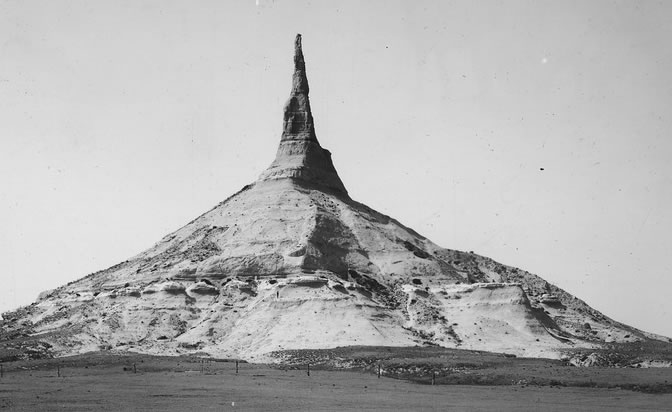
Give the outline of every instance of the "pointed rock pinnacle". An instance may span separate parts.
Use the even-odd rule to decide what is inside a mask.
[[[306,70],[304,56],[303,56],[301,40],[302,40],[301,34],[297,34],[295,40],[294,69],[292,95],[302,94],[309,95],[309,87],[306,75]]]
[[[293,81],[290,97],[286,103],[284,109],[283,129],[282,140],[308,140],[317,141],[309,99],[309,88],[301,42],[301,35],[297,34],[295,41],[294,68]]]
[[[309,90],[301,41],[301,35],[297,34],[295,41],[294,68],[290,97],[284,107],[283,131],[275,160],[267,170],[261,174],[259,181],[270,181],[284,179],[290,179],[297,183],[347,196],[347,192],[333,165],[330,152],[320,146],[315,133],[313,119],[308,96]]]

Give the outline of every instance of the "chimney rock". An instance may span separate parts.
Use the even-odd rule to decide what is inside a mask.
[[[284,107],[283,130],[279,147],[274,161],[268,169],[260,176],[259,181],[268,181],[282,179],[291,179],[298,183],[301,183],[347,196],[347,192],[333,165],[330,152],[320,146],[315,133],[313,118],[308,95],[309,89],[304,58],[302,48],[301,35],[297,34],[295,41],[294,68],[290,97]]]

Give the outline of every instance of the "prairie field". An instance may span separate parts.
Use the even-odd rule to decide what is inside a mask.
[[[57,359],[5,362],[0,380],[0,409],[33,411],[48,410],[82,411],[87,410],[306,410],[314,411],[349,410],[484,410],[539,411],[569,410],[594,411],[669,410],[672,400],[667,382],[672,382],[672,368],[580,368],[559,365],[557,361],[512,359],[508,358],[498,365],[489,361],[485,353],[486,368],[476,368],[469,384],[462,383],[456,378],[451,380],[446,372],[435,373],[435,385],[422,374],[422,368],[409,367],[406,371],[420,371],[414,379],[411,375],[400,376],[399,367],[382,369],[382,377],[377,377],[377,364],[410,366],[408,356],[403,363],[389,356],[387,360],[373,363],[374,367],[352,365],[347,368],[338,368],[317,362],[308,370],[308,364],[274,365],[239,363],[237,373],[235,360],[97,353]],[[444,353],[443,363],[456,362],[463,368],[474,359],[455,359]],[[418,364],[438,363],[439,354],[435,353]],[[519,379],[515,383],[506,377],[515,375]]]

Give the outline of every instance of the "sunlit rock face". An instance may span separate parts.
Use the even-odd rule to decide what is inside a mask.
[[[330,152],[320,146],[315,133],[314,122],[310,106],[309,95],[309,89],[301,42],[301,35],[297,35],[295,41],[294,70],[292,86],[290,97],[284,106],[283,129],[281,140],[274,162],[260,177],[260,181],[283,179],[291,179],[325,190],[338,193],[343,196],[347,196],[347,192],[334,167]]]
[[[330,153],[319,145],[310,108],[305,64],[299,35],[295,40],[294,71],[290,98],[285,106],[283,130],[276,158],[259,179],[143,252],[119,264],[40,295],[33,305],[5,314],[0,339],[8,347],[17,347],[25,356],[62,355],[105,349],[161,354],[194,353],[268,361],[268,353],[284,349],[323,348],[351,345],[380,345],[397,346],[434,345],[505,352],[519,355],[556,357],[565,348],[598,347],[607,343],[661,338],[611,320],[569,294],[534,275],[475,254],[442,248],[399,222],[351,199],[333,166]]]

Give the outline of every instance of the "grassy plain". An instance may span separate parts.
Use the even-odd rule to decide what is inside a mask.
[[[630,389],[534,384],[425,384],[384,376],[378,379],[376,374],[361,370],[340,370],[314,365],[309,377],[305,367],[283,368],[275,366],[241,363],[237,374],[234,361],[217,361],[194,358],[156,357],[141,355],[92,354],[59,359],[5,362],[0,380],[0,410],[65,410],[72,411],[95,410],[293,410],[329,411],[344,410],[495,410],[538,411],[573,410],[594,411],[669,410],[672,400],[671,393],[644,393]],[[672,380],[671,369],[630,369],[629,381]],[[608,378],[608,369],[623,376],[624,369],[605,368],[601,369],[565,367],[586,374],[594,373],[596,382]],[[530,373],[535,375],[540,369],[532,369]],[[484,376],[493,372],[486,370]]]

